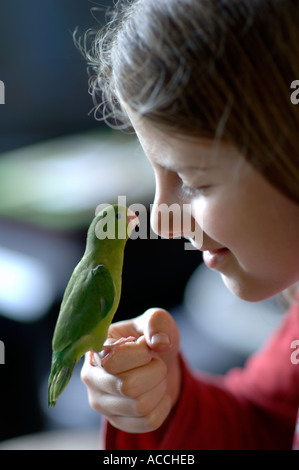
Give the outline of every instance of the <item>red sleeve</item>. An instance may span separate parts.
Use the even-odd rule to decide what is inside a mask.
[[[167,425],[153,432],[141,434],[133,434],[122,432],[105,423],[105,448],[111,450],[122,449],[135,450],[139,449],[160,450],[233,449],[291,449],[299,400],[299,364],[293,364],[291,360],[291,342],[299,338],[299,306],[295,304],[284,318],[278,330],[270,339],[262,350],[250,358],[243,369],[234,369],[223,377],[214,377],[206,374],[192,373],[182,358],[182,389],[179,401]]]

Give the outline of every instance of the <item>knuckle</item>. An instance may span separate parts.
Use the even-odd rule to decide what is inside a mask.
[[[164,415],[159,414],[161,415],[158,416],[155,412],[152,412],[148,414],[146,418],[147,427],[149,431],[154,431],[158,429],[162,424],[164,420]]]
[[[90,393],[88,393],[88,400],[90,407],[96,411],[101,412],[101,408],[99,404],[99,400],[96,398],[94,394]]]
[[[159,406],[158,406],[153,410],[146,416],[147,428],[148,426],[149,431],[153,431],[159,428],[163,423],[167,417],[170,411],[171,407],[171,401],[169,396],[165,396],[161,401],[163,402],[163,407]]]
[[[161,308],[154,308],[148,310],[148,315],[151,321],[155,322],[166,321],[170,316],[170,314],[165,310]]]
[[[146,399],[142,396],[141,396],[136,399],[136,411],[138,415],[138,416],[142,417],[147,415],[150,413],[152,405],[151,404],[148,399],[147,397]]]
[[[99,411],[98,403],[93,398],[89,398],[89,401],[90,407],[96,411]]]
[[[83,367],[81,371],[80,376],[82,382],[87,385],[90,383],[90,376],[87,370]]]
[[[102,364],[102,368],[109,374],[114,375],[116,371],[114,357],[111,357],[103,363]]]
[[[138,396],[138,394],[140,386],[139,382],[133,373],[124,380],[121,380],[119,385],[120,391],[123,395],[129,398],[134,399]]]
[[[163,323],[167,321],[169,314],[167,311],[160,308],[158,309],[154,308],[148,310],[147,313],[149,321],[154,324],[160,324],[160,322],[164,322]]]
[[[165,379],[167,375],[168,371],[167,366],[163,360],[158,357],[157,357],[153,359],[153,365],[155,368],[155,373],[157,377],[159,375],[161,379]]]
[[[166,363],[162,360],[160,360],[161,373],[165,379],[166,375],[167,376],[168,371]]]

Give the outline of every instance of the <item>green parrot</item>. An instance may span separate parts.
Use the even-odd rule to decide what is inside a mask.
[[[138,217],[126,207],[118,205],[111,205],[104,208],[93,220],[88,230],[86,247],[83,257],[75,268],[67,286],[64,294],[52,341],[52,347],[53,351],[51,369],[48,384],[48,406],[54,406],[58,398],[68,383],[71,377],[76,364],[87,351],[100,351],[107,336],[108,328],[112,321],[120,300],[123,259],[125,246],[132,231],[139,222]]]

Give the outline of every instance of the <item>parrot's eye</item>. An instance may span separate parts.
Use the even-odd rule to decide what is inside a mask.
[[[116,219],[119,220],[122,218],[122,214],[120,213],[116,213]]]

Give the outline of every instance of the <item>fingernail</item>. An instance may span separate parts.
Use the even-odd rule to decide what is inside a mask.
[[[158,334],[154,334],[151,338],[151,343],[157,345],[157,344],[164,345],[168,345],[170,344],[170,340],[167,334],[163,333],[156,333]]]

